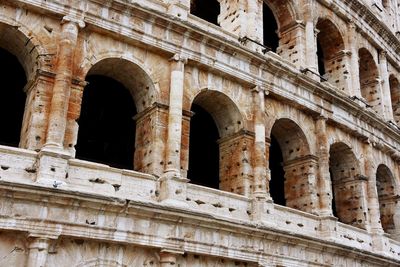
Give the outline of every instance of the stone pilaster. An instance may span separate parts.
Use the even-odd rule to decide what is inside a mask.
[[[333,195],[332,190],[331,179],[329,171],[329,145],[327,132],[326,128],[326,124],[327,118],[321,115],[316,122],[316,134],[317,146],[318,168],[318,182],[317,182],[319,190],[319,205],[320,215],[327,216],[332,216],[332,197]]]
[[[294,23],[280,30],[279,34],[280,38],[280,44],[277,49],[277,53],[285,59],[294,64],[298,69],[307,67],[306,59],[307,61],[306,52],[306,39],[305,24],[301,21],[294,21]]]
[[[53,87],[55,74],[48,71],[38,70],[33,80],[28,83],[24,89],[27,95],[25,106],[25,110],[22,125],[20,142],[19,147],[38,151],[45,144],[47,125],[47,117],[49,113],[50,101],[48,95],[51,91]]]
[[[51,239],[46,237],[37,237],[35,236],[31,238],[29,246],[29,252],[26,264],[26,267],[45,267],[47,259],[49,248],[51,244],[54,240]]]
[[[379,67],[381,79],[381,96],[380,96],[382,100],[381,102],[383,106],[383,116],[386,120],[390,120],[392,121],[394,120],[392,107],[390,87],[388,70],[386,52],[384,51],[380,51],[379,56]]]
[[[267,177],[266,173],[267,165],[266,152],[265,119],[265,113],[264,96],[265,92],[262,90],[253,90],[253,96],[254,118],[254,130],[255,134],[253,151],[254,155],[253,160],[254,175],[253,192],[253,197],[269,197],[269,192],[267,192]]]
[[[188,180],[183,178],[181,174],[181,151],[182,129],[182,121],[183,117],[182,112],[183,101],[184,71],[184,66],[187,60],[177,53],[171,60],[170,94],[169,95],[169,106],[167,134],[165,160],[165,166],[164,173],[160,179],[160,200],[165,201],[170,200],[175,202],[176,200],[185,202],[186,197],[186,184]]]
[[[163,249],[164,250],[161,250],[159,254],[160,260],[159,259],[160,267],[167,267],[176,266],[177,264],[177,259],[180,254],[184,254],[183,253],[172,251],[167,250]]]
[[[304,7],[305,12],[304,16],[305,24],[305,48],[306,46],[305,53],[306,58],[305,61],[306,67],[316,73],[318,73],[317,55],[316,54],[317,50],[317,46],[316,37],[318,32],[315,28],[314,21],[313,23],[314,17],[314,1],[307,0]],[[310,77],[319,81],[319,77],[314,74],[310,73]]]
[[[67,121],[67,113],[71,87],[73,62],[74,54],[76,47],[79,29],[85,26],[83,21],[74,19],[68,16],[65,16],[62,21],[62,27],[59,41],[57,66],[56,67],[56,74],[53,89],[49,119],[47,133],[47,138],[43,149],[52,150],[63,151],[65,147],[63,147]]]
[[[357,38],[356,25],[352,22],[349,23],[348,34],[348,44],[350,52],[350,65],[351,73],[350,71],[351,79],[351,88],[349,91],[350,95],[355,96],[359,98],[361,98],[360,84],[359,71],[359,60],[357,42],[356,43]]]

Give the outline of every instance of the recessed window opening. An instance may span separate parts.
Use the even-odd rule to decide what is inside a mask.
[[[278,26],[273,13],[269,7],[264,1],[263,6],[263,44],[271,49],[271,51],[276,52],[279,45],[279,38],[277,33],[278,29]]]
[[[78,141],[76,147],[76,157],[82,159],[107,164],[113,167],[129,169],[134,169],[133,162],[135,143],[135,132],[136,128],[133,118],[136,114],[136,108],[132,97],[129,91],[119,82],[111,78],[100,75],[91,75],[87,77],[88,84],[85,88],[83,94],[81,113],[80,117],[78,121],[79,126]]]
[[[200,18],[216,25],[218,25],[218,17],[220,13],[220,5],[218,1],[216,0],[191,0],[190,11],[190,13]]]
[[[18,60],[15,56],[4,49],[0,48],[0,77],[1,83],[0,88],[2,96],[1,99],[0,110],[2,125],[0,133],[0,144],[9,146],[18,147],[20,140],[22,121],[25,107],[26,95],[23,89],[27,82],[26,76],[23,68]]]
[[[326,75],[325,67],[325,63],[324,54],[319,40],[317,38],[317,50],[318,64],[318,68],[320,76],[324,77],[325,73]],[[324,81],[321,77],[321,82]]]
[[[219,138],[218,129],[211,115],[207,111],[197,104],[192,104],[191,110],[194,114],[191,119],[190,124],[189,158],[189,162],[188,177],[192,183],[217,189],[219,188],[219,146],[217,142]]]

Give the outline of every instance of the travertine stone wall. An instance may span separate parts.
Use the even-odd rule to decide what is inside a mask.
[[[0,146],[0,266],[336,266],[398,266],[400,254],[400,151],[399,108],[400,42],[397,38],[400,26],[398,1],[256,0],[220,1],[219,27],[189,14],[190,1],[165,0],[95,1],[4,0],[0,5],[0,47],[16,56],[25,71],[28,82],[23,89],[27,95],[19,148]],[[124,170],[75,158],[83,93],[89,75],[103,75],[120,82],[131,94],[138,113],[133,119],[136,123],[134,170]],[[191,104],[199,105],[212,116],[219,133],[219,189],[192,185],[187,176],[189,165]],[[240,36],[263,42],[262,8],[263,2],[273,11],[278,27],[279,46],[276,52],[262,53],[260,45],[250,41],[239,42]],[[284,177],[271,177],[269,165],[271,137],[277,140],[282,151]],[[284,195],[286,207],[275,204],[270,196],[269,183],[270,179],[284,179]],[[317,43],[322,47],[326,81],[319,77]]]

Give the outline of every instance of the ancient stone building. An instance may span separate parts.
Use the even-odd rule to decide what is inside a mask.
[[[70,267],[119,266],[262,266],[267,267],[344,266],[349,267],[400,266],[400,0],[46,0],[0,0],[0,266],[66,266]]]

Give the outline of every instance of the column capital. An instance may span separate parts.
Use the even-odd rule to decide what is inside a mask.
[[[173,55],[169,60],[170,61],[179,62],[183,62],[181,63],[187,64],[188,60],[189,59],[185,56],[179,53],[177,53]]]
[[[61,23],[62,25],[66,23],[72,23],[76,24],[79,28],[83,29],[86,25],[83,19],[76,18],[70,15],[67,15],[62,18]]]

